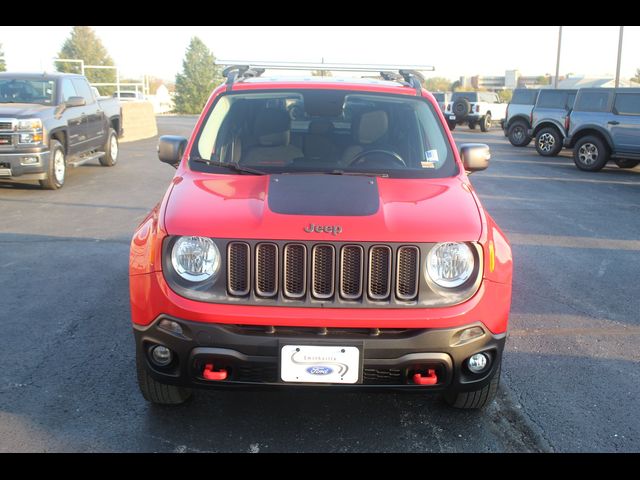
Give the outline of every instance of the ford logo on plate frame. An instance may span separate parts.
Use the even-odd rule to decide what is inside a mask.
[[[309,374],[314,375],[322,375],[322,376],[331,374],[333,371],[333,369],[327,366],[312,366],[307,368],[306,369],[306,370]]]

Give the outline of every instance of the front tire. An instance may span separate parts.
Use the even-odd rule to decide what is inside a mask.
[[[483,132],[487,132],[490,130],[491,126],[491,122],[492,122],[490,113],[486,113],[484,117],[482,117],[480,124],[481,131]]]
[[[141,353],[136,351],[136,362],[137,378],[140,391],[145,400],[158,405],[178,405],[184,403],[191,397],[192,393],[191,389],[161,383],[152,378],[147,369],[146,363]]]
[[[481,389],[472,391],[462,392],[448,392],[443,395],[444,401],[450,406],[454,408],[465,409],[481,409],[486,407],[495,399],[500,380],[501,364],[498,365],[489,383]]]
[[[584,171],[595,172],[600,170],[605,166],[609,159],[609,151],[607,145],[599,138],[595,136],[585,136],[577,141],[574,147],[573,154],[573,158],[577,168]]]
[[[56,190],[63,187],[66,177],[66,160],[63,146],[58,140],[51,140],[50,145],[50,157],[45,179],[39,181],[42,188],[48,190]]]
[[[640,164],[640,160],[626,159],[615,159],[614,161],[619,168],[624,169],[630,169],[635,167]]]
[[[557,156],[561,150],[563,140],[559,131],[553,127],[546,127],[537,132],[536,138],[535,147],[539,155],[549,157]]]
[[[107,137],[106,142],[103,148],[105,155],[99,159],[101,165],[110,167],[116,165],[118,158],[119,149],[118,138],[116,133],[114,129],[109,129]]]
[[[516,147],[526,147],[531,142],[532,138],[531,136],[527,135],[528,128],[526,123],[522,121],[515,121],[508,127],[508,139],[511,144]]]

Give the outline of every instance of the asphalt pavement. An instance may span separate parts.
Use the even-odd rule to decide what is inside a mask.
[[[156,138],[121,145],[120,162],[115,168],[87,165],[71,170],[63,190],[51,192],[27,185],[0,183],[0,329],[0,451],[114,451],[355,452],[372,451],[417,452],[640,451],[640,417],[636,413],[640,395],[640,254],[640,167],[624,171],[612,166],[597,174],[579,172],[566,151],[553,159],[538,157],[533,147],[513,148],[498,129],[486,134],[459,126],[454,133],[457,142],[486,142],[492,149],[491,168],[470,177],[484,205],[512,241],[515,266],[512,315],[498,400],[484,412],[450,410],[435,397],[395,393],[343,393],[328,391],[197,392],[193,400],[177,408],[149,406],[138,392],[135,375],[134,344],[130,326],[127,275],[129,241],[136,226],[162,196],[175,171],[155,158]],[[189,135],[196,117],[162,117],[157,120],[160,134]]]

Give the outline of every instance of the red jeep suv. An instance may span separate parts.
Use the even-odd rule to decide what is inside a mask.
[[[139,385],[145,400],[161,404],[179,404],[189,398],[192,388],[257,386],[276,387],[387,389],[441,393],[448,404],[462,408],[480,408],[491,402],[497,390],[511,302],[512,260],[508,241],[481,204],[465,173],[487,168],[490,155],[487,145],[477,144],[456,146],[435,99],[421,88],[415,71],[381,72],[386,80],[321,78],[279,79],[260,77],[263,70],[247,65],[226,68],[226,82],[212,93],[189,140],[173,136],[161,137],[158,148],[159,159],[178,168],[163,199],[139,226],[132,239],[130,258],[130,292]]]

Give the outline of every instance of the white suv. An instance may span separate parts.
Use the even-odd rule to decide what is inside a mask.
[[[492,123],[497,122],[502,124],[506,116],[507,103],[502,103],[496,93],[490,92],[454,92],[450,101],[446,106],[444,113],[451,130],[457,125],[467,123],[470,129],[474,129],[479,124],[482,131],[485,132],[489,130]]]

